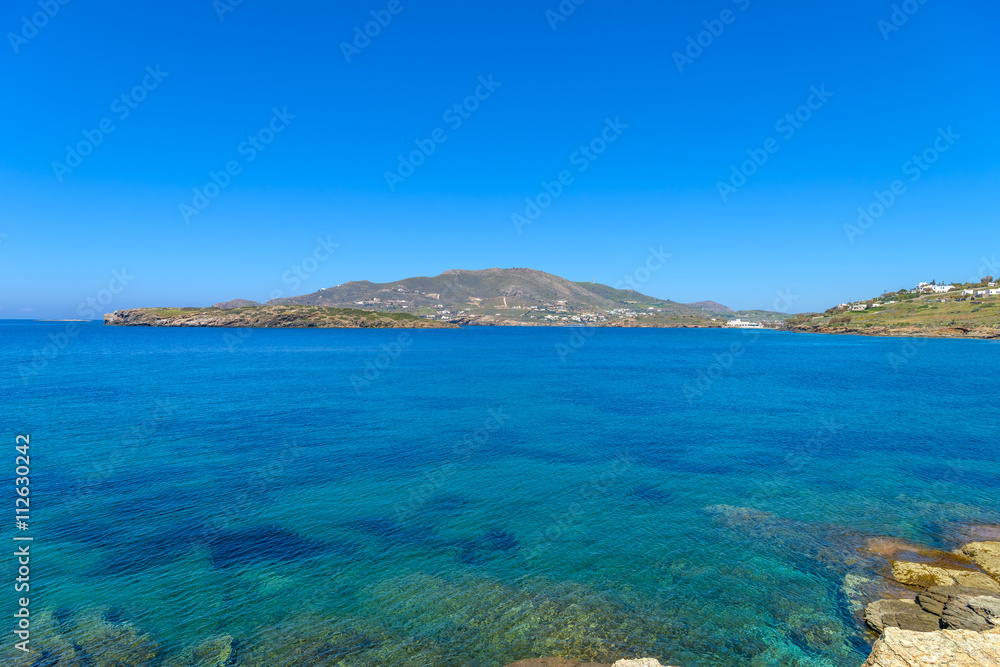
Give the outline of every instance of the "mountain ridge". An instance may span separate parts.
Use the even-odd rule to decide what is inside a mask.
[[[306,294],[270,300],[260,305],[277,306],[297,305],[371,310],[379,312],[404,312],[435,319],[460,321],[466,324],[530,324],[634,322],[642,321],[654,326],[721,326],[721,316],[737,312],[712,300],[688,304],[650,296],[631,289],[624,290],[594,282],[575,282],[546,272],[522,267],[494,269],[450,269],[436,276],[419,276],[381,283],[366,280],[352,281]],[[236,299],[215,305],[223,309],[256,305],[255,301]],[[768,313],[770,320],[783,320],[787,315],[780,313]]]

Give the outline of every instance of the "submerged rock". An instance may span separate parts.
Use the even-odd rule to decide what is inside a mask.
[[[61,609],[54,613],[40,613],[32,627],[31,639],[32,653],[14,652],[12,642],[0,649],[0,664],[13,667],[139,667],[159,664],[161,648],[155,640],[111,609],[92,609],[82,613]]]
[[[197,667],[231,667],[237,664],[237,641],[231,636],[228,635],[210,640],[197,647],[192,653],[192,660],[191,664]]]
[[[557,657],[550,658],[541,658],[529,659],[518,661],[506,666],[509,667],[665,667],[656,660],[651,658],[627,659],[620,660],[611,665],[604,663],[581,662],[567,658]]]
[[[1000,541],[1000,524],[959,522],[960,521],[948,521],[933,524],[933,531],[942,542],[960,545],[971,543],[992,542]]]
[[[990,665],[1000,665],[1000,632],[979,633],[962,630],[946,630],[929,633],[908,631],[889,627],[875,644],[868,660],[864,663],[863,667],[984,667]]]
[[[551,657],[547,658],[539,658],[520,660],[505,667],[610,667],[612,665],[605,663],[582,662],[562,657]]]
[[[961,550],[961,552],[986,572],[995,578],[1000,579],[1000,542],[975,542],[965,545]]]

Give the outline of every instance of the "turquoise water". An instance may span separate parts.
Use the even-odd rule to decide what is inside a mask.
[[[4,488],[13,488],[15,434],[31,434],[32,641],[38,652],[16,664],[72,664],[85,652],[94,664],[205,664],[205,642],[223,642],[230,665],[503,665],[529,656],[556,655],[604,660],[645,654],[676,665],[860,665],[869,641],[853,617],[847,577],[867,574],[838,556],[862,535],[887,535],[945,547],[954,525],[999,521],[1000,461],[997,445],[1000,346],[993,342],[846,337],[737,331],[510,328],[398,331],[107,328],[89,323],[63,339],[67,324],[15,323],[0,324]],[[762,518],[718,505],[750,508],[775,515]]]

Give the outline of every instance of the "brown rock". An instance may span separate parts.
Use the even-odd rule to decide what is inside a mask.
[[[922,588],[929,588],[933,586],[967,586],[1000,593],[1000,584],[987,575],[974,570],[956,569],[939,567],[925,563],[919,563],[894,560],[890,562],[894,578],[901,583]]]
[[[980,567],[986,572],[995,578],[1000,579],[1000,541],[994,542],[976,542],[965,545],[961,550],[961,552]]]
[[[921,632],[933,632],[941,629],[940,617],[923,609],[911,600],[884,599],[873,602],[865,609],[865,622],[873,629],[881,633],[887,627],[892,627]]]
[[[954,586],[935,586],[919,594],[916,601],[918,606],[925,612],[939,617],[942,629],[968,630],[981,632],[1000,625],[1000,597],[990,591],[974,588]]]

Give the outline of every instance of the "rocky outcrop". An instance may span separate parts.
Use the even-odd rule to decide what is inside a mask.
[[[865,611],[865,622],[876,631],[882,632],[889,627],[918,632],[931,632],[944,629],[965,630],[980,632],[987,631],[1000,626],[1000,597],[988,590],[957,586],[935,586],[918,594],[915,600],[886,599],[872,602]]]
[[[941,629],[960,629],[981,632],[990,630],[995,627],[1000,627],[1000,598],[991,591],[964,587],[933,587],[918,595],[916,602],[925,611],[940,617]]]
[[[984,633],[961,630],[948,630],[929,633],[908,631],[889,627],[873,647],[872,653],[862,667],[985,667],[1000,664],[1000,634],[995,631]]]
[[[456,324],[417,317],[407,314],[389,314],[358,310],[326,308],[307,306],[261,306],[226,309],[216,308],[149,308],[120,310],[104,315],[104,325],[113,326],[260,328],[458,328]]]
[[[965,586],[983,589],[1000,593],[1000,584],[989,576],[981,572],[973,570],[944,568],[922,563],[895,560],[890,562],[894,578],[901,583],[913,586],[928,588],[932,586]]]
[[[1000,338],[1000,328],[988,325],[968,327],[942,326],[938,327],[908,326],[891,327],[887,326],[869,326],[863,327],[810,325],[803,324],[799,325],[786,325],[783,330],[801,333],[813,333],[851,335],[930,338],[959,338],[992,339]]]
[[[940,620],[940,615],[935,615],[923,610],[914,600],[898,599],[883,599],[870,603],[865,611],[865,620],[868,626],[880,633],[888,627],[924,632],[931,632],[941,629]]]
[[[968,557],[970,560],[995,578],[1000,579],[1000,542],[976,542],[965,545],[961,550],[961,553]]]

